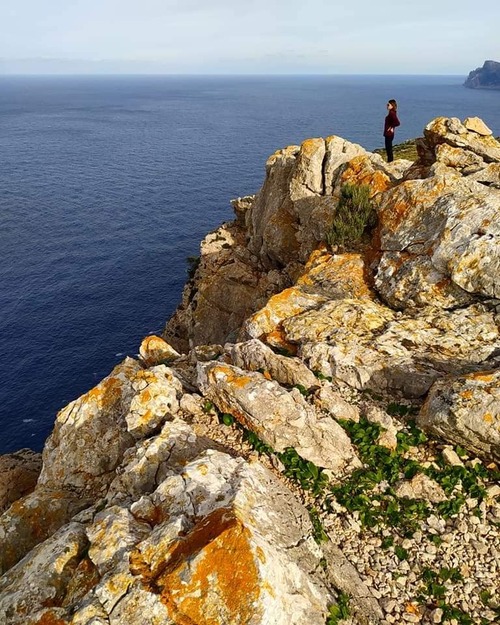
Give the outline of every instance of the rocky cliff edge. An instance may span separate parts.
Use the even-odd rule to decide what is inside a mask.
[[[0,622],[10,625],[237,625],[282,624],[494,622],[499,603],[494,591],[499,561],[498,463],[500,454],[500,146],[480,119],[438,118],[429,123],[418,143],[418,160],[390,163],[339,137],[317,138],[276,152],[267,161],[264,185],[256,195],[232,201],[237,218],[204,238],[197,268],[185,288],[182,303],[161,337],[145,337],[137,358],[126,358],[98,385],[60,411],[43,453],[43,464],[35,487],[38,460],[27,452],[1,459],[0,578]],[[331,234],[347,188],[363,188],[373,210],[363,234],[338,241]],[[14,477],[27,485],[18,490],[7,487]]]

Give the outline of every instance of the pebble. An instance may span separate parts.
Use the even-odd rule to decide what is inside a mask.
[[[444,611],[440,608],[436,608],[436,609],[432,611],[430,615],[431,621],[433,623],[438,624],[442,622],[443,612]]]

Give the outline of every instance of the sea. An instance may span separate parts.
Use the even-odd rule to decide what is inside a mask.
[[[498,137],[500,133],[500,91],[469,90],[461,86],[466,76],[336,76],[0,76],[0,454],[27,447],[40,451],[60,409],[103,379],[126,355],[136,356],[143,336],[160,332],[180,301],[187,275],[188,257],[199,255],[199,243],[206,233],[233,217],[229,199],[257,192],[263,182],[267,157],[278,149],[314,137],[337,134],[370,150],[383,146],[382,131],[387,99],[396,98],[401,125],[397,130],[395,144],[422,135],[424,126],[436,116],[481,117]]]

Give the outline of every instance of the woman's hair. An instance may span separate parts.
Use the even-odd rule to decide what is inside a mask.
[[[391,99],[387,102],[390,104],[391,104],[394,110],[397,111],[397,103],[395,99]]]

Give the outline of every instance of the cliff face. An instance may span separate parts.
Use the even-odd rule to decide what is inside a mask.
[[[465,575],[468,587],[449,600],[462,610],[464,593],[489,591],[495,582],[496,566],[476,555],[485,548],[484,535],[499,541],[494,473],[500,454],[500,145],[481,120],[434,119],[417,142],[419,159],[392,163],[338,137],[318,138],[276,152],[267,162],[265,183],[257,195],[233,201],[236,218],[205,238],[197,271],[185,288],[181,306],[167,325],[164,337],[146,337],[137,359],[126,358],[98,385],[60,411],[43,453],[43,465],[35,489],[27,495],[9,493],[0,523],[0,622],[11,625],[270,624],[321,625],[345,612],[345,595],[350,597],[351,623],[440,622],[446,609],[435,598],[417,599],[417,590],[428,566],[453,568],[456,549],[480,568]],[[326,245],[347,184],[366,187],[378,222],[358,240]],[[414,414],[426,433],[458,446],[462,459],[450,447],[427,438],[394,414]],[[426,536],[430,527],[449,548],[440,553]],[[393,545],[412,555],[412,570],[396,557]],[[460,509],[467,502],[481,523],[469,523]],[[488,608],[471,603],[471,614],[489,615]],[[476,543],[469,556],[462,545]]]
[[[469,73],[468,77],[464,83],[464,86],[475,89],[500,89],[500,63],[492,60],[488,60],[484,62],[483,67],[475,69]]]

